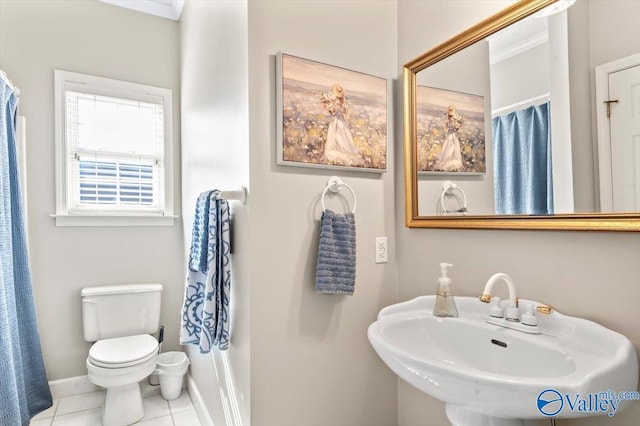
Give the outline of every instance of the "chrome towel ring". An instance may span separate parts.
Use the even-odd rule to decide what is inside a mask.
[[[334,177],[329,178],[327,185],[324,190],[322,194],[322,207],[323,211],[326,210],[325,203],[325,196],[328,190],[334,193],[338,193],[342,188],[342,187],[346,187],[351,193],[353,200],[353,209],[350,211],[355,214],[357,201],[355,192],[350,186],[345,183],[337,176],[332,176]]]

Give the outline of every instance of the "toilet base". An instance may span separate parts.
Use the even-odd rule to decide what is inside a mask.
[[[105,426],[120,426],[133,424],[141,419],[144,415],[139,383],[135,383],[107,388],[105,403],[102,413],[102,424]]]
[[[139,383],[153,372],[156,366],[157,354],[140,364],[121,368],[106,368],[98,366],[92,364],[89,357],[86,362],[89,380],[93,383],[106,389],[106,397],[102,415],[102,425],[107,426],[121,426],[133,424],[141,419],[144,415]]]

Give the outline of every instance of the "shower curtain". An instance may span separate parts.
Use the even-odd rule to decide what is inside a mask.
[[[497,214],[547,215],[553,213],[552,155],[551,147],[550,101],[546,103],[492,118],[493,134],[495,210]]]
[[[7,426],[28,425],[32,417],[52,405],[52,400],[44,367],[36,321],[28,258],[16,149],[16,133],[15,128],[18,99],[12,86],[0,74],[0,290],[0,425]]]

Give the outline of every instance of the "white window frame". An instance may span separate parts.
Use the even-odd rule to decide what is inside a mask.
[[[54,74],[55,108],[56,182],[56,213],[52,215],[55,219],[57,226],[174,226],[174,211],[173,152],[172,91],[168,89],[55,69]],[[133,100],[144,100],[150,97],[162,97],[164,124],[164,196],[163,209],[158,212],[112,211],[107,208],[93,211],[79,211],[70,209],[70,198],[68,180],[69,176],[68,147],[66,136],[66,98],[65,94],[66,90],[73,91],[81,90],[93,94]]]

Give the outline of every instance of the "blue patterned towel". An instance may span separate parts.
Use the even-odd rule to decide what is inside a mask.
[[[227,350],[230,341],[229,320],[229,311],[231,276],[230,269],[230,214],[227,200],[219,198],[220,191],[214,190],[200,194],[197,204],[192,236],[192,243],[189,262],[189,269],[185,291],[183,312],[180,333],[180,343],[198,345],[201,353],[208,353],[215,345],[221,350]],[[206,247],[206,257],[203,255]]]
[[[355,217],[353,213],[337,214],[330,210],[324,210],[322,215],[316,276],[316,289],[317,293],[334,294],[343,294],[352,295],[354,291],[356,266],[356,242]]]

